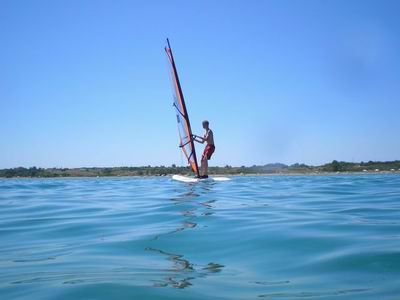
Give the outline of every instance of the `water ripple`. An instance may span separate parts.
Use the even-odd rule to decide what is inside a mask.
[[[201,182],[194,184],[176,182],[166,177],[128,178],[8,179],[0,179],[0,298],[5,299],[269,299],[395,299],[400,293],[400,175],[310,176],[237,176],[226,182]]]

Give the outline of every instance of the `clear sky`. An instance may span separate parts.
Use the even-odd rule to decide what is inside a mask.
[[[54,167],[167,165],[185,163],[178,147],[176,120],[172,104],[172,92],[164,49],[165,38],[170,37],[194,133],[202,134],[201,121],[208,118],[215,135],[217,149],[211,165],[248,165],[274,162],[319,164],[335,160],[358,161],[400,159],[400,17],[400,1],[337,0],[215,1],[101,1],[97,0],[33,1],[0,0],[0,168],[23,166]]]

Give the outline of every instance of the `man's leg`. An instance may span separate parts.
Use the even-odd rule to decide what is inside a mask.
[[[201,162],[202,174],[202,176],[208,175],[208,162],[207,157],[204,157]]]

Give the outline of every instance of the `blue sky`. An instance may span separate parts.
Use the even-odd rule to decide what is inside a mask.
[[[217,150],[211,165],[249,165],[273,162],[319,164],[334,160],[358,161],[399,159],[400,147],[399,89],[400,85],[400,1],[341,0],[329,1],[233,1],[28,1],[0,0],[0,168],[23,166],[55,167],[168,165],[185,163],[179,151],[176,122],[172,105],[172,92],[164,49],[165,38],[170,37],[194,133],[202,134],[201,121],[208,118],[215,134]]]

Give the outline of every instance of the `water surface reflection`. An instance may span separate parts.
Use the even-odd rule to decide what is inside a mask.
[[[202,198],[209,199],[208,195],[212,191],[213,183],[207,184],[182,184],[176,191],[176,195],[170,198],[170,203],[174,206],[179,217],[180,224],[173,230],[158,234],[150,241],[153,245],[160,239],[168,239],[171,235],[179,233],[185,230],[194,230],[198,225],[199,219],[213,215],[213,205],[216,201],[215,199],[202,201]],[[193,285],[193,280],[197,278],[201,278],[218,273],[226,266],[218,263],[212,262],[205,264],[197,264],[191,261],[183,254],[172,253],[176,251],[167,251],[156,246],[150,246],[145,248],[146,251],[150,251],[156,254],[164,256],[171,264],[169,268],[159,271],[166,272],[168,275],[161,279],[154,279],[153,287],[167,287],[181,289],[189,287]]]

